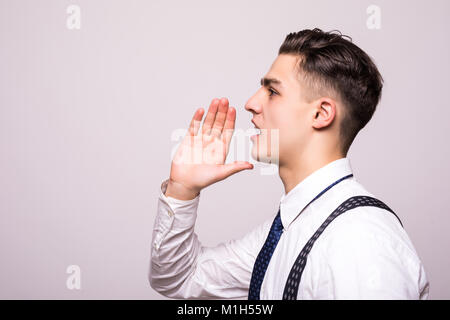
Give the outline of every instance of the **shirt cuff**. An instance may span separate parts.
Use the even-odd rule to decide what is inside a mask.
[[[181,230],[192,227],[195,223],[197,215],[197,211],[199,203],[200,194],[193,199],[189,200],[181,200],[171,197],[165,196],[167,185],[169,180],[167,178],[161,185],[161,189],[159,197],[159,210],[158,210],[163,217],[166,217],[162,219],[168,224],[170,223],[172,228],[176,229]]]
[[[170,197],[164,195],[168,183],[168,179],[161,184],[158,205],[158,211],[154,226],[154,233],[153,237],[154,241],[153,245],[156,250],[159,251],[160,246],[163,245],[165,239],[169,232],[175,234],[187,232],[191,232],[195,223],[197,214],[197,210],[199,202],[199,194],[196,198],[189,200],[181,200]]]
[[[182,200],[167,196],[165,194],[169,180],[169,179],[164,180],[161,185],[160,198],[162,200],[167,204],[168,204],[173,211],[176,211],[181,208],[185,208],[194,205],[199,202],[199,200],[200,194],[195,197],[194,199],[188,200]]]

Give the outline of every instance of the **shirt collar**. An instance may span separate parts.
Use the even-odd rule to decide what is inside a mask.
[[[291,190],[287,194],[283,194],[280,201],[280,213],[283,227],[287,229],[292,222],[303,210],[310,201],[314,199],[317,195],[331,184],[341,178],[352,173],[352,169],[348,158],[344,157],[333,161],[313,172],[298,184]]]

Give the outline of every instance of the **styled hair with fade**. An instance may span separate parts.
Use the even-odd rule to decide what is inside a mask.
[[[299,56],[298,68],[300,81],[304,81],[309,91],[304,94],[310,100],[324,96],[337,95],[343,105],[344,110],[340,128],[341,148],[344,155],[346,155],[356,135],[369,121],[372,117],[380,100],[383,86],[383,79],[372,59],[361,49],[353,43],[351,38],[336,30],[325,32],[320,29],[316,28],[312,30],[308,29],[288,34],[280,48],[278,54],[291,54]]]

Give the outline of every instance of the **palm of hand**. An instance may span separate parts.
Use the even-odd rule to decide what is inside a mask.
[[[211,104],[204,122],[202,130],[199,130],[203,114],[203,109],[198,109],[195,113],[188,131],[173,158],[170,177],[171,181],[176,182],[192,190],[199,190],[213,183],[226,178],[230,175],[244,169],[251,169],[253,166],[247,162],[240,162],[236,161],[230,164],[225,163],[234,129],[236,116],[234,108],[228,106],[228,100],[224,98],[220,100],[214,99]]]

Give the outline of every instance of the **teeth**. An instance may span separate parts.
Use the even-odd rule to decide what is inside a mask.
[[[259,128],[253,127],[255,128],[250,128],[248,134],[251,135],[259,135],[261,132]]]

